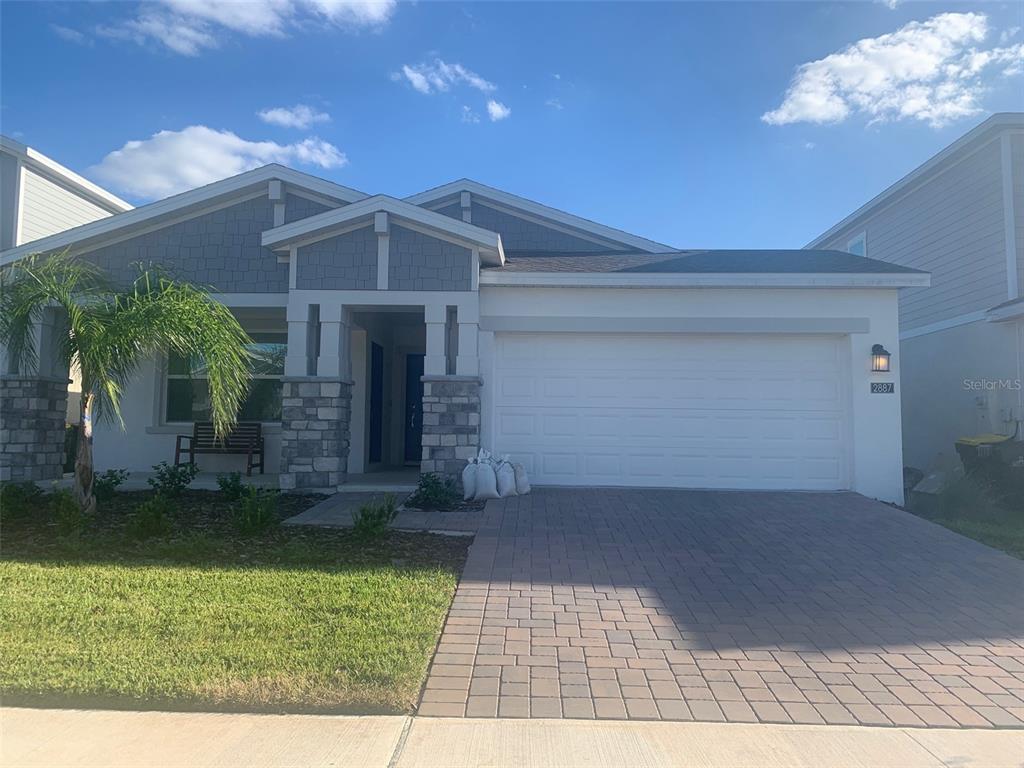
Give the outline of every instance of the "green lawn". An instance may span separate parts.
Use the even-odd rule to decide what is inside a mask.
[[[177,503],[173,533],[162,538],[138,543],[124,535],[125,514],[142,494],[122,494],[78,537],[61,539],[44,514],[33,520],[4,521],[0,574],[0,687],[7,701],[40,699],[297,711],[407,711],[415,702],[465,558],[467,539],[395,533],[367,545],[340,531],[282,528],[252,537],[234,536],[216,494],[191,493]]]

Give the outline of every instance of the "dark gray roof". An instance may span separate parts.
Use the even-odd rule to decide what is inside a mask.
[[[838,273],[861,274],[894,273],[923,273],[917,270],[836,250],[693,250],[654,254],[633,252],[551,253],[506,251],[506,264],[487,268],[510,272],[537,272],[660,273]]]

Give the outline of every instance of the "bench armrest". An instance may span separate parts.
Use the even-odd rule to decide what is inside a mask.
[[[176,437],[176,448],[182,448],[182,440],[187,440],[191,443],[193,439],[193,435],[185,434],[177,434]]]

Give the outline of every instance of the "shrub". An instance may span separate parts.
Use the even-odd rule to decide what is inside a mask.
[[[225,474],[219,474],[217,477],[217,484],[225,499],[231,501],[236,501],[242,498],[245,491],[245,487],[242,482],[241,477],[241,473],[237,471]]]
[[[111,500],[114,496],[116,489],[126,481],[129,475],[128,471],[121,469],[111,469],[95,477],[94,480],[93,492],[98,502],[103,502]]]
[[[0,488],[0,515],[7,519],[27,517],[41,508],[41,500],[42,492],[31,480],[19,483],[4,483]]]
[[[141,540],[165,535],[171,531],[170,512],[170,503],[166,497],[158,493],[141,504],[129,519],[126,529],[130,537]]]
[[[435,510],[449,510],[457,506],[461,498],[454,480],[434,473],[424,473],[420,478],[417,489],[406,503],[418,509]]]
[[[365,539],[378,538],[386,533],[389,525],[397,514],[396,501],[394,494],[386,493],[382,499],[374,499],[360,506],[353,516],[354,532],[357,537]]]
[[[277,507],[277,492],[273,490],[248,487],[243,491],[240,499],[233,509],[234,522],[237,529],[244,534],[251,534],[263,531],[278,524]]]
[[[156,493],[167,498],[173,498],[179,496],[190,484],[195,478],[199,471],[197,466],[190,464],[185,464],[178,466],[172,466],[165,461],[153,466],[156,477],[147,479],[148,484],[153,488]]]
[[[947,483],[937,496],[936,511],[938,516],[944,518],[989,519],[999,517],[1002,512],[990,484],[974,473],[956,478]]]
[[[69,490],[55,490],[51,498],[51,506],[57,526],[58,533],[63,536],[77,536],[85,527],[87,520],[84,512]]]

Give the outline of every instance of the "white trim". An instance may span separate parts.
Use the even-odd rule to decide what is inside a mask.
[[[423,205],[444,198],[456,196],[463,192],[468,192],[490,201],[507,205],[521,212],[531,213],[549,221],[560,223],[579,230],[645,251],[658,253],[676,251],[676,248],[625,232],[539,203],[468,179],[462,179],[406,197],[404,201],[417,205]]]
[[[1007,281],[1007,294],[1009,301],[1018,298],[1020,294],[1019,285],[1018,262],[1016,244],[1016,229],[1014,199],[1014,191],[1012,173],[1012,159],[1010,133],[1004,133],[1000,138],[1002,189],[1005,246]]]
[[[377,290],[387,290],[389,283],[390,228],[387,212],[376,212],[374,216],[374,228],[377,235]]]
[[[899,340],[910,339],[960,326],[978,322],[986,319],[986,310],[980,310],[922,326],[899,332]]]
[[[488,208],[498,213],[512,216],[572,237],[592,243],[596,246],[611,250],[621,250],[623,243],[598,237],[542,218],[506,205],[487,200],[476,200],[476,204],[484,208]]]
[[[496,332],[654,333],[832,334],[870,333],[870,318],[842,318],[724,317],[632,317],[486,316],[480,319],[480,330]]]
[[[13,225],[13,238],[12,242],[15,247],[21,244],[21,237],[23,225],[23,209],[25,176],[21,158],[16,158],[16,172],[15,191]]]
[[[275,249],[280,254],[290,254],[293,250],[307,246],[324,240],[342,236],[354,232],[369,228],[373,226],[372,221],[364,221],[356,222],[350,225],[333,231],[326,237],[318,235],[289,243],[286,249],[279,250]],[[283,256],[287,260],[288,256]]]
[[[1002,322],[1016,320],[1024,317],[1024,300],[1015,300],[1014,303],[991,308],[985,312],[985,320],[989,322]]]
[[[34,170],[50,178],[55,178],[62,186],[69,187],[77,194],[111,213],[116,213],[132,210],[134,206],[72,171],[54,160],[30,147],[5,136],[0,136],[0,148],[17,157],[21,163],[26,163]]]
[[[252,187],[256,187],[261,196],[267,193],[266,182],[276,178],[297,186],[307,186],[341,200],[360,200],[366,197],[363,193],[275,164],[271,164],[137,208],[67,230],[8,250],[0,255],[0,264],[10,263],[32,253],[53,251],[77,245],[83,241],[120,231],[132,226],[149,225],[160,219],[221,197],[250,192]],[[188,212],[185,218],[196,215]]]
[[[496,233],[385,195],[376,195],[349,205],[296,221],[284,226],[265,231],[262,236],[262,245],[277,250],[303,237],[303,242],[315,241],[331,237],[339,227],[357,219],[381,212],[387,212],[402,220],[428,228],[433,232],[454,237],[476,246],[491,257],[491,263],[499,264],[504,263],[504,254],[500,235]]]
[[[485,270],[480,277],[481,286],[609,287],[624,288],[733,287],[871,287],[881,288],[926,287],[930,284],[930,275],[925,273],[865,273],[861,274],[837,273],[660,273],[651,274],[503,272],[496,270]]]
[[[858,219],[879,208],[885,203],[898,194],[909,191],[911,186],[933,171],[946,163],[946,168],[941,168],[940,172],[947,170],[989,144],[989,139],[981,141],[990,130],[1005,129],[1015,133],[1024,131],[1024,113],[998,113],[993,115],[941,151],[858,208],[852,213],[804,246],[805,249],[817,248],[849,227]],[[953,157],[962,153],[963,157]]]

